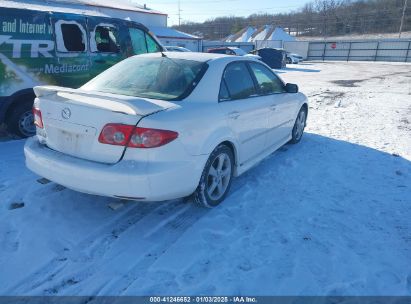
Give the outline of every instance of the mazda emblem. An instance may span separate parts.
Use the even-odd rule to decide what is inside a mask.
[[[62,117],[65,119],[69,119],[71,116],[71,112],[69,108],[64,108],[61,113]]]

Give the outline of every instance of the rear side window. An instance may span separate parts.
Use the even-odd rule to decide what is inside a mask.
[[[111,26],[104,26],[101,25],[97,26],[94,33],[95,47],[95,48],[89,47],[91,48],[93,52],[118,53],[120,49],[119,47],[118,40],[118,34],[117,29]]]
[[[254,74],[257,81],[258,86],[259,94],[264,95],[272,94],[277,93],[284,93],[285,91],[284,86],[281,80],[269,69],[265,66],[261,64],[257,63],[250,63],[250,66]]]
[[[68,21],[60,20],[55,24],[56,30],[57,50],[60,52],[86,52],[86,33],[83,27],[78,23],[74,21]]]
[[[225,70],[223,76],[222,82],[225,83],[230,99],[244,99],[256,94],[256,92],[253,80],[245,63],[241,62],[237,62],[228,65]],[[224,100],[223,96],[220,95],[220,100]]]

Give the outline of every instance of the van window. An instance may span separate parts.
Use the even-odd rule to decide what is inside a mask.
[[[95,38],[95,49],[92,49],[93,52],[118,53],[120,51],[119,46],[117,40],[118,34],[117,30],[113,27],[109,26],[104,26],[100,25],[96,27],[94,35],[95,35],[94,40]]]
[[[156,52],[160,52],[162,50],[160,46],[158,44],[150,35],[146,33],[146,38],[148,51],[149,53]]]
[[[134,54],[137,55],[145,53],[147,53],[147,47],[146,43],[145,34],[142,30],[135,28],[129,28],[129,31],[133,49]]]
[[[85,32],[83,28],[77,23],[73,21],[67,21],[59,20],[56,25],[57,50],[61,52],[85,52],[86,48],[85,41],[86,41]]]

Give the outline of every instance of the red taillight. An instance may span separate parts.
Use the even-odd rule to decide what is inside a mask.
[[[134,127],[134,126],[118,124],[107,124],[103,129],[99,137],[99,142],[106,144],[126,146],[134,148],[153,148],[162,146],[172,141],[178,137],[178,133],[173,131],[155,129]]]
[[[32,111],[33,113],[34,119],[34,123],[37,127],[42,129],[44,127],[42,119],[42,115],[40,109],[33,107]]]
[[[106,125],[105,125],[99,137],[99,142],[102,143],[106,144],[115,145],[126,146],[129,141],[133,131],[135,127],[134,126],[119,124],[108,124]]]
[[[143,148],[153,148],[157,147],[162,146],[174,140],[178,137],[178,133],[173,131],[154,129],[145,128],[141,128],[137,127],[134,131],[129,143],[128,147]]]

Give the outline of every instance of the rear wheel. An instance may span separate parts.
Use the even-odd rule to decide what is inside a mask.
[[[290,141],[290,143],[296,144],[297,143],[301,140],[306,124],[307,115],[307,111],[305,107],[302,107],[299,112],[294,125],[292,132],[292,138]]]
[[[32,111],[33,101],[31,100],[22,102],[18,102],[10,109],[8,113],[8,117],[6,122],[8,131],[20,137],[29,137],[35,135],[36,129],[34,124]]]
[[[210,208],[214,207],[220,204],[225,198],[230,189],[233,175],[234,165],[234,160],[233,151],[225,145],[220,145],[212,152],[204,168],[198,187],[192,196],[195,203],[200,206]]]

